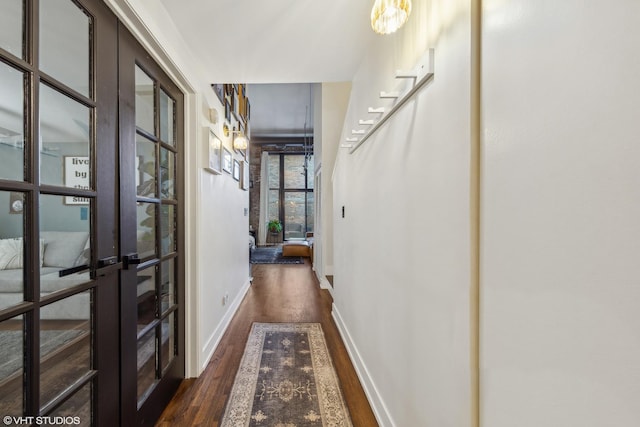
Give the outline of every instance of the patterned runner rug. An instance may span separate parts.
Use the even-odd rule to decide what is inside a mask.
[[[276,427],[329,426],[352,426],[349,414],[339,386],[336,373],[332,364],[321,327],[320,323],[254,323],[244,353],[220,427],[257,426]]]

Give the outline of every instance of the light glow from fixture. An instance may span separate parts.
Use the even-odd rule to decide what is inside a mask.
[[[234,149],[239,150],[246,150],[248,146],[248,141],[246,137],[240,132],[238,131],[234,131],[234,134],[237,133],[239,134],[233,138],[233,145]]]
[[[406,23],[411,12],[411,0],[375,0],[371,13],[371,24],[374,31],[379,34],[390,34],[395,32]]]

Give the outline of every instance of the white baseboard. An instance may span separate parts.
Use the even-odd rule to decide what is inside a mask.
[[[240,291],[230,305],[229,308],[203,347],[201,354],[207,355],[200,365],[199,368],[198,376],[203,372],[211,359],[221,339],[229,325],[232,319],[239,307],[246,293],[249,289],[251,285],[251,278],[248,278]]]
[[[331,290],[332,287],[330,283],[325,276],[321,276],[316,273],[316,276],[322,289],[327,289]]]
[[[325,274],[328,275],[334,275],[334,266],[332,265],[326,265],[325,268]]]
[[[332,316],[337,326],[350,358],[355,368],[358,378],[359,378],[377,421],[380,427],[395,427],[391,417],[383,400],[375,385],[357,348],[349,333],[336,305],[332,304]]]

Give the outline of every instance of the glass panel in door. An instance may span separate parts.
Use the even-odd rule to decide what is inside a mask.
[[[90,108],[78,102],[58,91],[46,85],[40,84],[40,137],[41,141],[40,156],[40,183],[82,189],[91,189],[90,135],[91,131]],[[68,199],[68,203],[82,204],[88,201],[74,201]]]
[[[24,177],[24,130],[25,126],[24,109],[24,100],[25,74],[0,61],[0,108],[0,179],[18,180],[22,181]],[[4,31],[1,26],[0,31]]]
[[[23,0],[2,0],[2,12],[0,15],[0,48],[4,49],[10,53],[20,58],[23,57],[24,18],[24,11]]]
[[[92,384],[86,384],[85,386],[55,410],[50,415],[55,421],[57,417],[62,417],[68,420],[68,416],[73,418],[69,419],[74,422],[73,426],[88,427],[92,425],[91,402],[92,401],[93,389]]]
[[[91,353],[91,313],[92,291],[88,290],[44,306],[41,311],[40,330],[40,402],[43,407],[81,379],[89,374],[92,368]]]
[[[3,279],[2,290],[3,296],[0,300],[0,310],[19,304],[24,301],[24,284],[25,262],[24,258],[25,244],[34,244],[33,239],[24,239],[25,220],[24,211],[26,197],[24,193],[12,191],[0,191],[0,206],[9,206],[8,212],[4,211],[0,223],[0,269]]]
[[[4,416],[22,416],[24,403],[23,398],[24,389],[23,384],[25,339],[24,316],[20,315],[1,322],[0,323],[0,342],[5,355],[0,366],[0,413]]]
[[[47,0],[40,2],[40,66],[43,71],[67,86],[85,96],[90,96],[90,59],[91,47],[90,43],[91,19],[70,0]]]
[[[140,67],[136,66],[135,71],[135,121],[138,128],[145,131],[150,134],[155,135],[155,90],[154,81]]]
[[[175,146],[175,138],[174,125],[175,119],[174,115],[175,107],[175,102],[164,90],[160,90],[160,139],[164,142],[172,146]]]

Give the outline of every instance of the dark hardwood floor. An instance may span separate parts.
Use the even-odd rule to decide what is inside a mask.
[[[332,299],[328,291],[320,289],[308,261],[303,265],[253,265],[253,284],[245,297],[205,371],[196,379],[187,379],[181,385],[175,396],[163,413],[156,425],[161,427],[196,426],[218,426],[222,416],[241,359],[252,322],[317,322],[321,323],[346,402],[355,427],[373,427],[378,425],[331,316]]]

